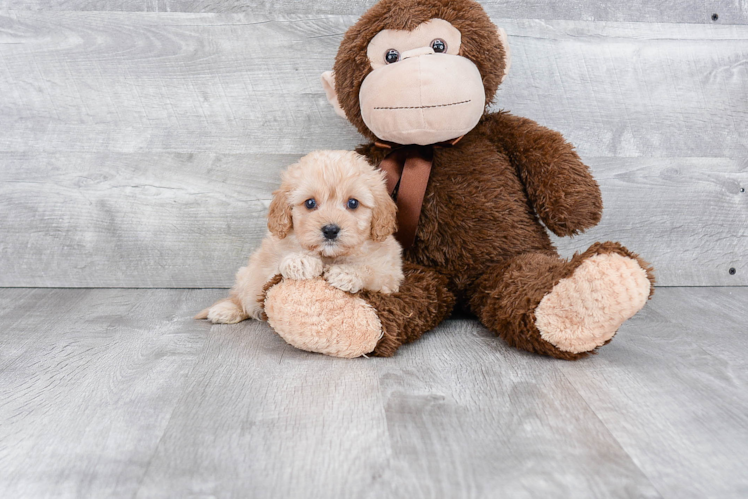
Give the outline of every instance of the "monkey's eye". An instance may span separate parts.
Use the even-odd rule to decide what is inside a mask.
[[[431,42],[431,47],[434,51],[436,53],[443,53],[447,51],[447,47],[446,42],[440,39],[436,39]]]
[[[394,49],[390,49],[386,52],[385,56],[385,60],[387,64],[391,64],[399,61],[400,57],[400,53],[396,50]]]
[[[316,200],[314,198],[310,198],[304,202],[306,208],[310,210],[315,209],[317,206]]]
[[[350,198],[347,203],[347,207],[352,210],[353,210],[357,209],[359,205],[359,201],[353,198]]]

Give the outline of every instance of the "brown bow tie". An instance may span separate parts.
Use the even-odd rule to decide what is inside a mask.
[[[397,218],[397,224],[398,228],[395,237],[405,249],[410,248],[414,243],[424,197],[430,175],[433,159],[433,147],[447,147],[455,145],[463,136],[452,140],[428,146],[412,145],[400,145],[392,143],[375,142],[376,146],[392,150],[381,162],[379,166],[386,174],[387,189],[396,201],[398,209]]]

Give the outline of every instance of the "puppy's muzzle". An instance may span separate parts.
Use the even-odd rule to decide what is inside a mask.
[[[334,240],[337,238],[340,231],[340,227],[334,224],[328,224],[322,228],[322,232],[326,240]]]

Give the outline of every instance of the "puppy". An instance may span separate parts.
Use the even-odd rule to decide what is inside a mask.
[[[354,293],[363,289],[392,294],[397,291],[403,279],[401,248],[392,235],[396,228],[396,205],[387,193],[383,172],[373,168],[364,157],[350,151],[316,151],[302,158],[283,173],[280,189],[274,192],[268,215],[268,234],[250,258],[247,266],[240,269],[229,295],[197,315],[195,319],[207,319],[215,323],[236,323],[249,318],[262,319],[261,293],[266,282],[279,273],[286,279],[303,280],[324,276],[330,285],[344,291]]]

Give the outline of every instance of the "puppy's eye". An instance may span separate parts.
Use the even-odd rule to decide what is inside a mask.
[[[447,47],[446,42],[445,42],[441,39],[436,39],[431,42],[431,47],[434,51],[436,53],[443,53],[447,51]]]
[[[347,203],[347,207],[352,210],[353,210],[357,209],[359,205],[359,201],[355,199],[351,198],[352,199],[349,199]]]
[[[385,54],[385,60],[387,64],[391,64],[399,61],[400,57],[400,53],[397,50],[393,49],[389,49]]]
[[[316,200],[314,198],[310,198],[304,202],[306,208],[310,210],[315,209],[317,206]]]

